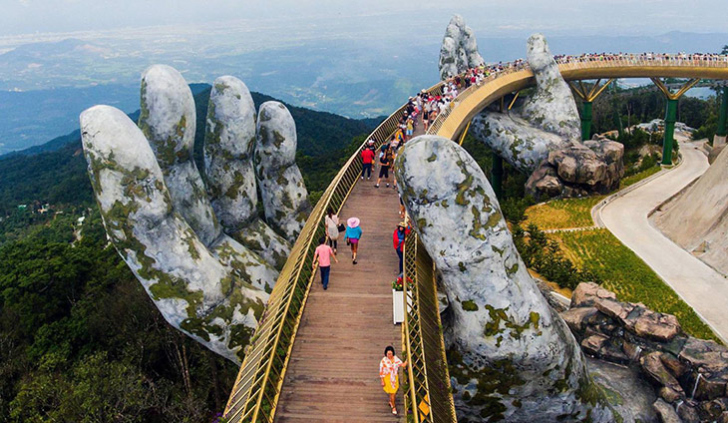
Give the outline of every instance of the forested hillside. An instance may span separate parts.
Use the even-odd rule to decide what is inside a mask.
[[[72,134],[30,154],[18,154],[0,159],[0,335],[0,422],[211,422],[224,407],[238,369],[167,324],[117,253],[109,244],[93,197],[78,136]],[[374,120],[359,121],[289,106],[297,125],[299,152],[297,158],[314,201],[353,149],[352,141],[361,142],[378,122]],[[195,95],[198,111],[198,145],[203,135],[209,86]],[[259,94],[253,94],[256,105],[271,98]]]

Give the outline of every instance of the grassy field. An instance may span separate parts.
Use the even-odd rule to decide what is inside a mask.
[[[620,182],[620,189],[625,188],[646,178],[653,175],[663,169],[659,166],[653,166],[648,169],[630,176],[623,178]]]
[[[675,315],[679,320],[685,332],[699,338],[720,341],[689,306],[680,299],[674,291],[670,288],[637,256],[605,228],[574,232],[563,232],[548,234],[548,237],[559,242],[565,254],[577,267],[591,271],[603,281],[602,286],[616,293],[619,301],[642,302],[649,308],[656,311]]]
[[[642,302],[649,308],[656,311],[676,315],[686,333],[699,338],[720,341],[709,328],[685,302],[670,288],[637,256],[606,229],[593,228],[582,231],[549,233],[546,237],[559,243],[562,252],[578,269],[590,271],[600,279],[604,287],[616,293],[620,301]],[[591,208],[604,198],[604,195],[585,198],[558,200],[530,207],[525,211],[526,218],[523,227],[533,224],[544,230],[592,227]],[[622,188],[633,184],[660,171],[660,167],[656,166],[623,179],[621,184]]]
[[[590,214],[592,207],[604,198],[604,196],[589,197],[559,200],[555,200],[530,207],[526,210],[526,221],[522,224],[525,227],[532,223],[536,224],[541,230],[562,229],[588,227],[593,226],[593,222]]]

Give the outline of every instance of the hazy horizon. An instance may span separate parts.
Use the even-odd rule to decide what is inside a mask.
[[[728,42],[728,30],[722,22],[727,6],[716,0],[699,1],[686,14],[681,0],[654,0],[638,3],[625,0],[565,0],[559,6],[536,0],[512,2],[462,0],[454,7],[441,1],[423,0],[401,8],[381,0],[355,3],[309,1],[241,2],[230,0],[128,1],[118,3],[107,0],[5,0],[0,22],[0,153],[39,144],[76,127],[78,112],[96,103],[112,104],[130,113],[138,107],[138,80],[144,68],[160,62],[177,68],[189,82],[211,83],[219,75],[233,75],[244,81],[249,88],[295,105],[357,118],[387,115],[409,95],[437,82],[439,49],[448,22],[454,14],[461,14],[477,36],[479,50],[487,62],[507,61],[525,57],[526,38],[535,31],[545,34],[554,55],[617,51],[717,52]]]
[[[446,23],[454,13],[462,15],[478,36],[519,36],[536,31],[576,35],[654,35],[675,30],[704,33],[725,31],[725,16],[728,6],[723,0],[697,0],[692,3],[688,14],[683,0],[650,0],[642,2],[627,0],[562,0],[557,3],[540,0],[523,0],[516,2],[461,0],[455,7],[441,1],[422,0],[403,8],[394,6],[389,1],[377,0],[357,3],[353,2],[298,0],[281,0],[270,2],[223,0],[159,0],[152,2],[145,0],[128,0],[121,2],[106,0],[6,0],[0,20],[0,36],[115,30],[167,26],[192,26],[240,20],[278,22],[282,24],[288,21],[350,20],[351,33],[367,33],[367,17],[396,16],[401,17],[399,24],[403,29],[417,29],[426,34],[432,28],[426,25],[437,22]],[[278,25],[278,29],[286,29],[286,25]]]

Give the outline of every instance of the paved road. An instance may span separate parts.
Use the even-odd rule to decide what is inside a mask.
[[[683,163],[673,170],[669,171],[608,204],[598,212],[605,226],[623,243],[640,257],[700,315],[713,329],[724,342],[728,342],[728,280],[666,237],[648,221],[648,214],[662,203],[705,172],[709,166],[705,155],[690,143],[680,143],[681,151],[683,155]]]

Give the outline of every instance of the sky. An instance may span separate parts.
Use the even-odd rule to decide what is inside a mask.
[[[446,22],[453,13],[461,14],[478,35],[519,36],[536,31],[577,35],[613,34],[627,35],[640,34],[653,35],[676,30],[691,32],[725,32],[728,27],[725,23],[728,7],[726,0],[566,0],[460,0],[453,2],[438,0],[417,0],[412,2],[332,0],[122,0],[0,0],[0,37],[27,34],[104,30],[169,25],[185,25],[237,19],[267,20],[282,23],[289,19],[321,21],[355,17],[375,17],[379,15],[400,15],[402,24],[416,30],[440,17]]]

